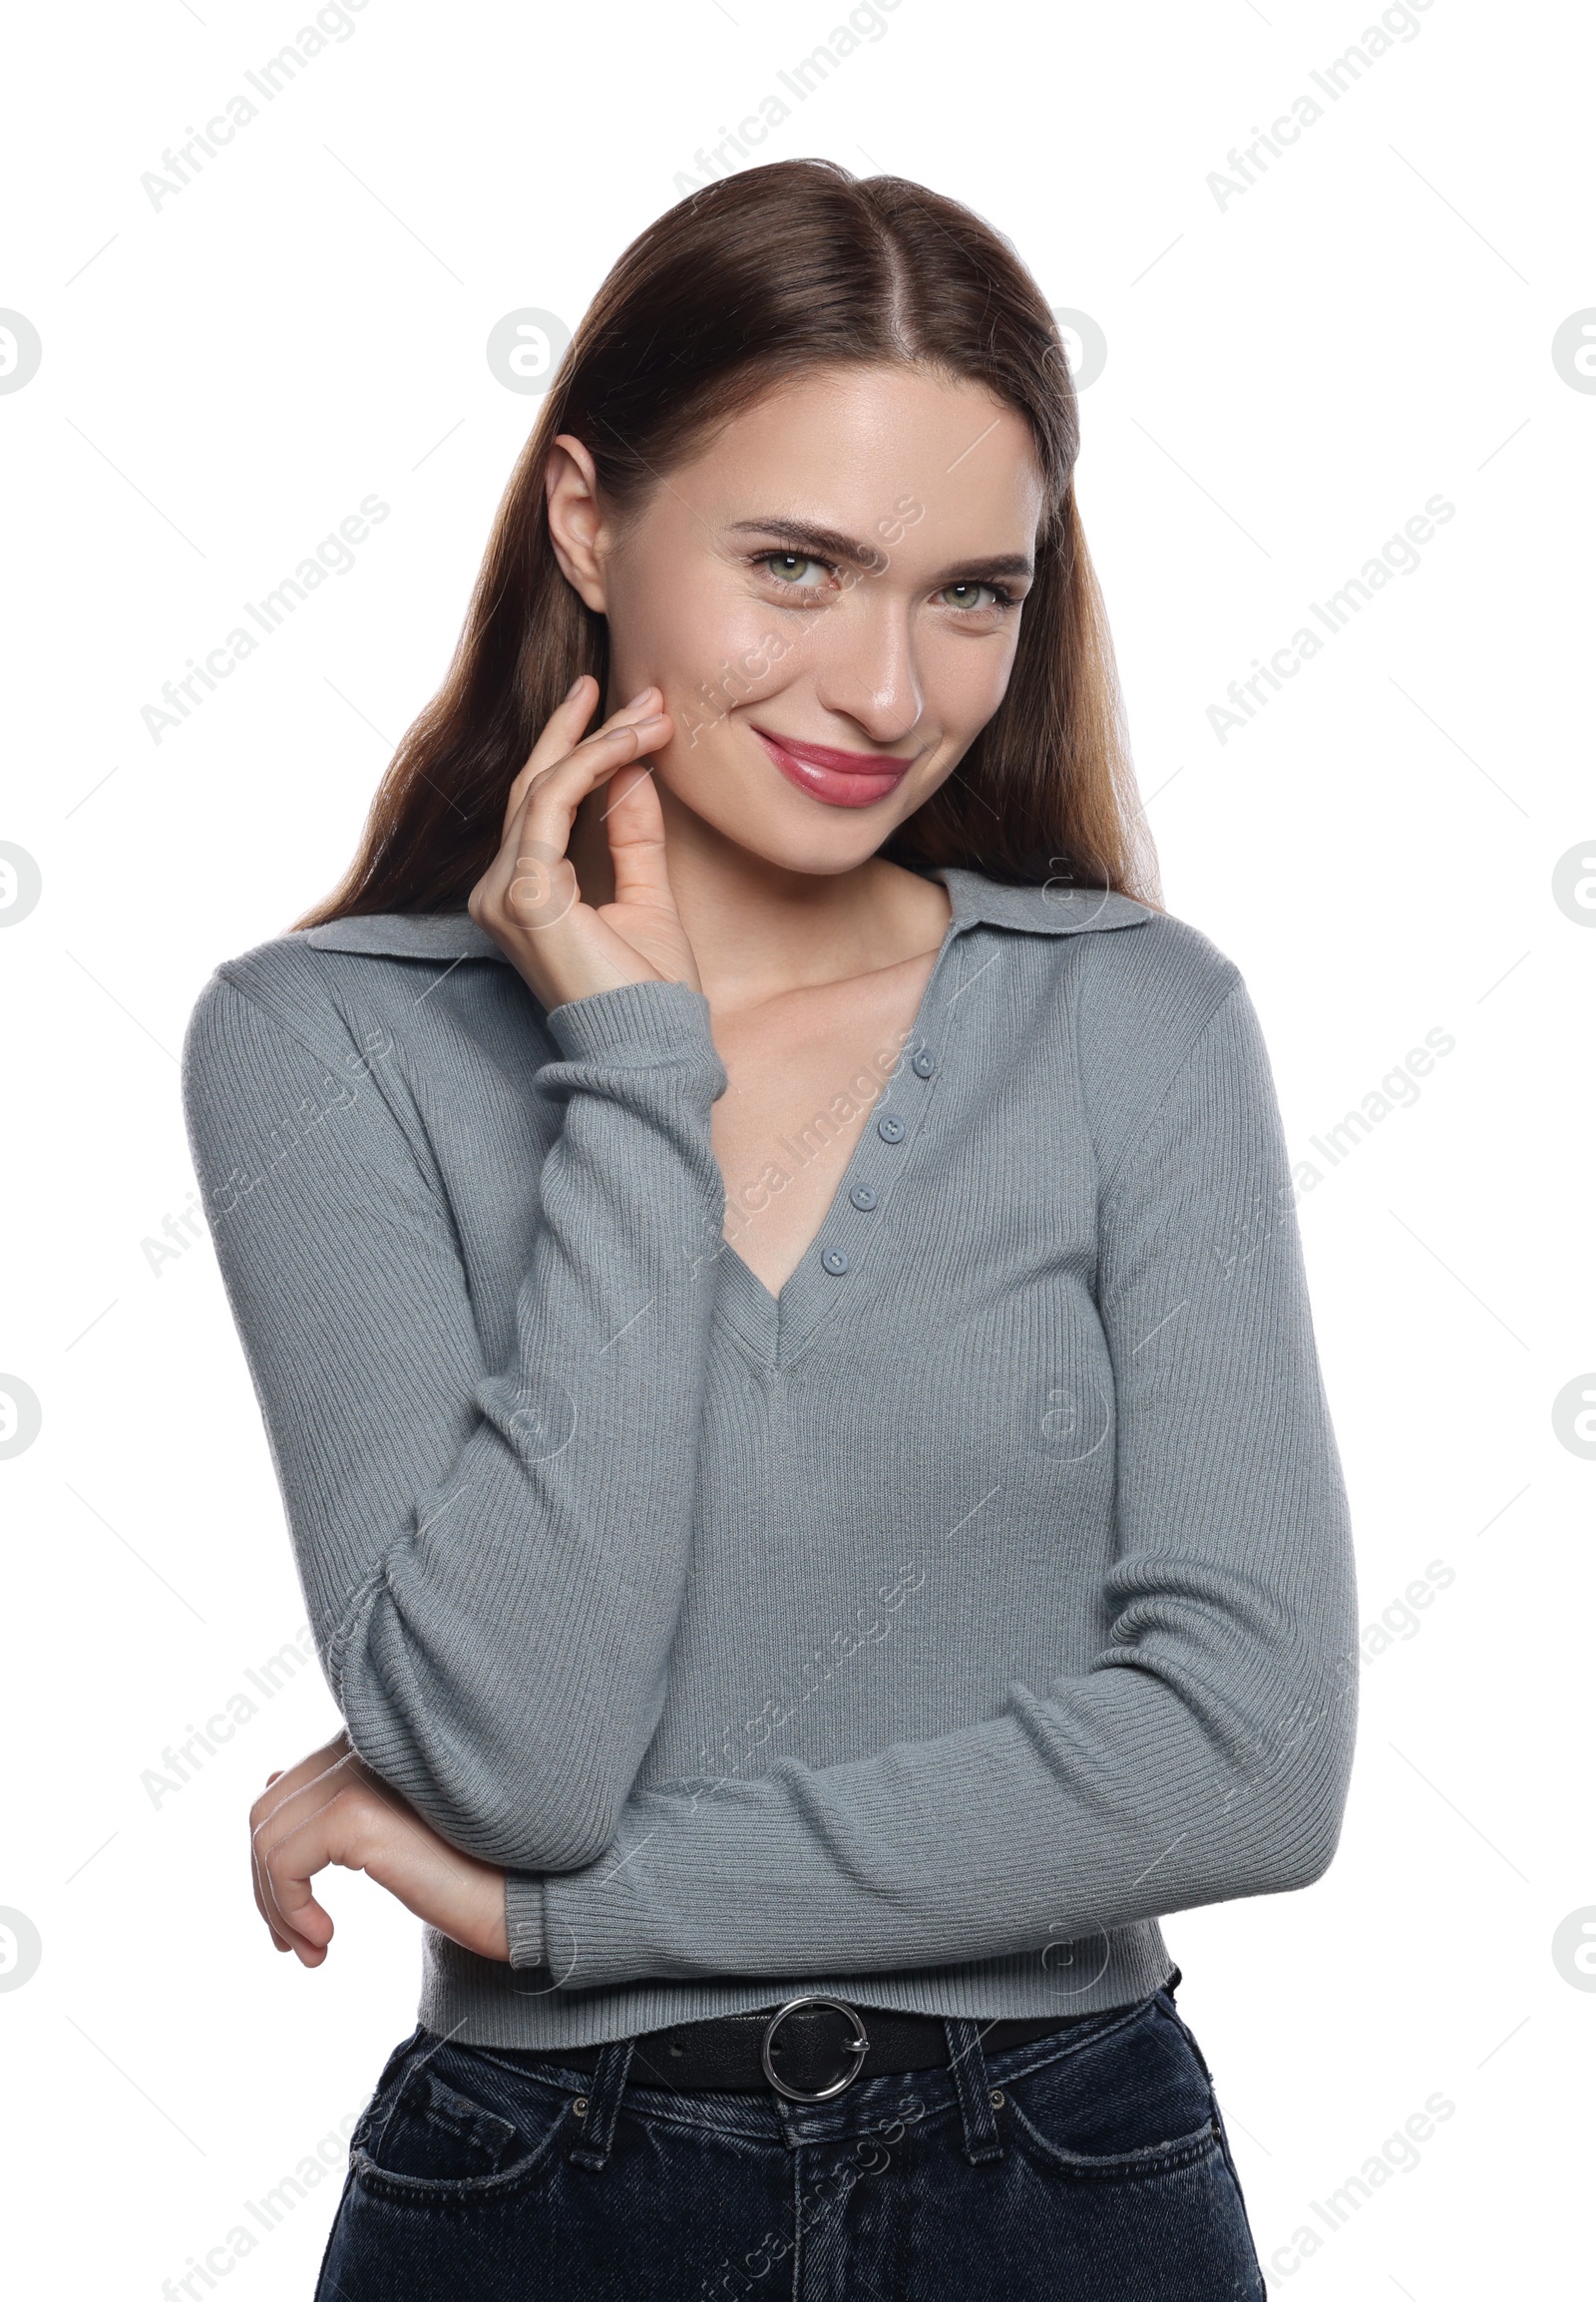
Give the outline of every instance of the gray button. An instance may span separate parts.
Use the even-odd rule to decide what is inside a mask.
[[[865,1212],[873,1211],[878,1203],[876,1191],[866,1185],[857,1185],[850,1191],[850,1200],[854,1207]]]
[[[884,1113],[877,1121],[877,1130],[882,1139],[889,1143],[895,1144],[902,1141],[906,1132],[905,1122],[894,1113]]]
[[[932,1075],[937,1066],[937,1059],[930,1049],[922,1048],[915,1053],[911,1060],[911,1067],[920,1078],[927,1079]]]
[[[833,1248],[825,1251],[821,1258],[824,1269],[832,1275],[837,1276],[846,1273],[849,1267],[849,1258],[841,1249]]]

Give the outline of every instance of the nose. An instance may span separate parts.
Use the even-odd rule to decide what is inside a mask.
[[[902,740],[916,727],[924,711],[924,697],[916,665],[907,603],[875,589],[869,577],[860,581],[844,613],[826,618],[829,628],[820,635],[815,670],[816,697],[823,707],[855,721],[872,742],[885,746]]]

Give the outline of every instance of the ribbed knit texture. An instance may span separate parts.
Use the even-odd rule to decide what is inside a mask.
[[[477,2044],[573,2046],[822,1988],[870,2004],[998,2019],[1125,2004],[1167,1978],[1159,1914],[1317,1879],[1337,1845],[1356,1719],[1356,1613],[1346,1495],[1316,1354],[1285,1143],[1263,1038],[1240,972],[1198,930],[1121,898],[1003,887],[949,870],[954,915],[908,1045],[890,1079],[841,1080],[830,1123],[872,1106],[825,1224],[777,1300],[727,1246],[709,1114],[724,1081],[703,998],[679,985],[639,984],[544,1011],[489,940],[465,915],[357,920],[273,940],[220,967],[198,1001],[185,1048],[185,1101],[202,1196],[272,1449],[316,1646],[355,1748],[448,1839],[509,1869],[510,1967],[425,1932],[421,2020]],[[769,1155],[790,1174],[806,1154],[801,1134]]]

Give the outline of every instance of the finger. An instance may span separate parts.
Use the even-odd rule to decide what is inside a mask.
[[[541,745],[512,783],[500,849],[471,896],[473,906],[481,899],[500,901],[513,874],[518,850],[536,835],[529,830],[528,802],[558,778],[558,788],[577,785],[577,805],[598,776],[636,754],[637,742],[633,730],[658,714],[629,705],[590,736],[561,747],[553,758],[540,760]],[[648,690],[645,694],[652,699],[658,690]]]
[[[252,1894],[258,1914],[266,1925],[274,1946],[281,1951],[289,1945],[272,1923],[264,1897],[254,1838],[250,1838],[250,1869]]]
[[[335,1931],[331,1916],[316,1899],[310,1881],[331,1864],[363,1868],[359,1855],[366,1795],[362,1786],[353,1786],[301,1818],[282,1834],[261,1846],[261,1866],[268,1899],[301,1962],[313,1966],[322,1962]]]
[[[271,1933],[274,1944],[280,1951],[289,1948],[288,1942],[272,1921],[257,1853],[259,1831],[299,1787],[320,1777],[341,1749],[347,1749],[347,1737],[341,1734],[290,1770],[274,1769],[267,1776],[265,1790],[250,1809],[250,1863],[252,1892],[258,1912]],[[273,1798],[266,1796],[279,1781],[286,1787]]]
[[[544,928],[566,917],[581,899],[574,867],[564,852],[541,846],[531,828],[532,790],[525,793],[506,839],[467,901],[471,917],[496,936],[505,924]]]
[[[309,1881],[328,1865],[365,1872],[422,1917],[440,1908],[447,1887],[464,1883],[459,1856],[407,1807],[373,1780],[351,1779],[326,1803],[307,1814],[263,1851],[263,1865],[273,1902],[291,1930],[292,1948],[307,1967],[322,1964],[335,1929],[330,1915],[315,1897]]]
[[[599,683],[589,674],[581,674],[550,716],[512,785],[506,802],[505,837],[530,780],[572,749],[580,739],[599,698]]]
[[[646,725],[658,716],[658,690],[649,690],[646,705],[628,705],[601,726],[539,766],[529,760],[513,788],[522,800],[537,791],[548,787],[553,777],[569,782],[591,768],[612,769],[615,763],[634,755],[626,740],[628,733]],[[514,800],[512,813],[521,803]]]
[[[269,1871],[260,1842],[251,1840],[251,1868],[256,1904],[267,1927],[273,1946],[280,1952],[308,1949],[317,1953],[324,1947],[308,1941],[293,1930],[285,1918],[272,1916],[272,1910],[276,1905],[276,1884]]]
[[[251,1867],[256,1906],[279,1950],[294,1950],[308,1966],[318,1966],[331,1935],[331,1919],[314,1898],[282,1897],[281,1874],[273,1854],[299,1832],[321,1828],[329,1833],[329,1862],[341,1862],[334,1824],[326,1818],[336,1811],[336,1826],[347,1838],[353,1820],[371,1832],[383,1824],[389,1832],[426,1831],[411,1808],[360,1759],[343,1732],[291,1773],[299,1785],[282,1798],[255,1802],[255,1827],[251,1833]],[[332,1761],[306,1779],[303,1774],[322,1757]],[[347,1858],[359,1870],[361,1861]]]
[[[273,1769],[266,1779],[267,1788],[279,1780],[295,1785],[311,1778],[318,1773],[337,1755],[350,1749],[346,1728],[340,1728],[338,1732],[287,1769]]]
[[[572,754],[582,741],[592,741],[656,710],[663,696],[655,685],[646,688],[612,713],[585,739],[583,734],[599,694],[598,681],[585,674],[554,712],[511,787],[506,810],[506,837],[515,813],[531,784],[542,774]]]
[[[265,1857],[278,1838],[309,1821],[342,1789],[354,1785],[387,1803],[398,1805],[352,1751],[344,1747],[335,1763],[265,1816],[251,1835],[251,1877],[255,1903],[277,1951],[300,1953],[303,1964],[320,1964],[326,1945],[307,1935],[296,1914],[279,1900],[276,1877]],[[317,1915],[330,1926],[330,1920],[317,1904]],[[306,1799],[315,1801],[306,1812]],[[314,1955],[302,1956],[306,1948]]]
[[[256,1906],[277,1950],[286,1952],[291,1946],[289,1939],[273,1921],[267,1902],[268,1885],[263,1875],[258,1855],[259,1830],[295,1795],[318,1782],[326,1780],[331,1769],[351,1765],[363,1775],[369,1775],[352,1751],[346,1728],[342,1728],[331,1739],[290,1770],[274,1769],[267,1776],[265,1790],[268,1794],[279,1781],[285,1787],[272,1798],[263,1793],[250,1811],[251,1839],[250,1851],[251,1885]]]
[[[567,852],[578,809],[590,793],[638,756],[667,740],[672,725],[667,715],[658,713],[600,731],[536,778],[529,788],[512,831],[467,902],[472,918],[493,931],[497,922],[510,930],[545,933],[561,924],[581,902],[581,890]]]
[[[291,1908],[283,1906],[268,1852],[325,1808],[352,1782],[364,1788],[371,1778],[342,1735],[282,1778],[281,1791],[273,1784],[251,1811],[251,1844],[257,1905],[267,1926],[297,1948],[302,1931]]]
[[[539,858],[565,855],[579,806],[594,791],[634,760],[658,749],[669,739],[673,724],[668,714],[655,711],[635,721],[618,724],[588,739],[531,784],[518,830],[520,847]]]
[[[255,1841],[252,1835],[250,1847],[250,1866],[252,1894],[258,1914],[267,1927],[273,1947],[280,1952],[287,1952],[291,1946],[288,1939],[272,1921],[266,1902],[262,1874]]]
[[[668,878],[663,814],[653,774],[647,764],[637,763],[616,773],[603,812],[609,843],[616,904],[673,907]]]
[[[288,1770],[276,1770],[250,1809],[251,1830],[281,1811],[291,1800],[324,1781],[337,1769],[360,1765],[345,1735],[340,1734]]]

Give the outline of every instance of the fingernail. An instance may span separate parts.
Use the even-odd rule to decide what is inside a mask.
[[[568,701],[574,699],[583,684],[586,674],[579,674],[568,690],[563,700]]]
[[[652,683],[631,698],[622,708],[628,710],[636,708],[652,691]]]

